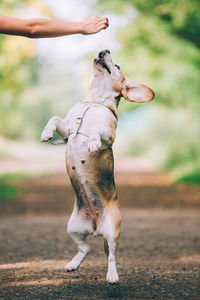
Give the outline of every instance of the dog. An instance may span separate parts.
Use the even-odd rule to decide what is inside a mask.
[[[72,107],[64,119],[56,116],[50,119],[44,129],[41,136],[41,141],[46,142],[50,140],[56,131],[63,139],[54,143],[67,142],[66,153],[66,166],[76,197],[73,211],[68,223],[68,227],[67,231],[73,241],[77,244],[78,252],[73,258],[64,268],[68,271],[76,271],[89,252],[89,247],[86,241],[87,235],[100,236],[104,237],[104,247],[108,262],[107,281],[111,284],[115,283],[119,280],[116,265],[116,252],[120,233],[121,217],[114,178],[114,168],[112,146],[115,139],[115,132],[117,125],[118,116],[117,109],[121,97],[136,103],[151,101],[154,97],[154,93],[150,88],[145,85],[127,78],[124,74],[119,65],[113,63],[111,55],[109,50],[104,50],[99,53],[93,64],[94,76],[91,86],[85,100]]]

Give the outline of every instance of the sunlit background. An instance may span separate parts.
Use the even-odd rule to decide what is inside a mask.
[[[85,98],[92,78],[92,60],[100,50],[109,49],[115,62],[120,64],[126,75],[151,87],[155,92],[156,96],[153,102],[138,105],[126,102],[122,97],[119,107],[120,114],[114,150],[116,157],[132,157],[133,167],[144,170],[164,170],[169,171],[174,180],[199,182],[200,178],[199,168],[200,164],[199,152],[200,148],[200,103],[199,99],[200,89],[200,41],[199,37],[200,27],[200,17],[199,13],[200,5],[198,0],[169,0],[163,1],[153,0],[149,1],[143,0],[73,0],[34,0],[26,1],[2,0],[0,4],[0,13],[11,17],[28,18],[38,17],[53,18],[70,21],[78,21],[83,20],[92,15],[109,16],[110,27],[96,35],[90,36],[75,35],[61,38],[32,40],[25,38],[0,35],[0,173],[25,173],[64,172],[64,147],[40,144],[40,135],[44,126],[49,118],[54,115],[64,117],[70,107]]]

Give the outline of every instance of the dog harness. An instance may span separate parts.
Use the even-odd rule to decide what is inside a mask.
[[[81,134],[86,136],[89,137],[87,133],[84,133],[80,131],[81,126],[83,121],[83,119],[88,110],[92,107],[97,107],[98,105],[102,105],[104,106],[112,112],[116,119],[118,119],[118,117],[117,113],[114,108],[110,105],[107,106],[102,103],[96,102],[97,103],[83,102],[82,105],[82,109],[79,111],[77,116],[76,117],[76,122],[73,129],[71,131],[69,135],[71,135],[73,139],[74,138],[78,135],[76,134]],[[54,144],[59,144],[66,143],[66,142],[68,138],[66,139],[61,139],[55,140],[51,143]]]
[[[81,132],[80,130],[82,123],[84,117],[88,110],[92,107],[97,107],[98,105],[102,105],[104,106],[112,112],[116,119],[118,119],[118,116],[116,112],[112,106],[107,106],[102,103],[94,102],[96,103],[85,102],[81,103],[83,104],[82,109],[77,117],[76,123],[74,129],[73,127],[73,132],[71,132],[73,138],[76,137],[77,134],[81,134],[87,136],[88,138],[88,134]]]

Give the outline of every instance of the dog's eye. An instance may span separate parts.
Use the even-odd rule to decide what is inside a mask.
[[[120,66],[116,64],[115,65],[120,71]]]

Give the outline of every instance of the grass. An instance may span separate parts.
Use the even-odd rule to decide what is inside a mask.
[[[17,188],[12,186],[0,185],[0,200],[4,199],[8,199],[13,200],[18,198],[19,196],[19,192]]]
[[[19,194],[20,194],[18,189],[14,184],[14,182],[19,181],[25,181],[36,177],[43,176],[54,176],[55,174],[50,173],[46,173],[34,174],[19,172],[15,172],[17,173],[8,173],[0,174],[0,201],[3,200],[7,199],[10,200],[16,200],[19,198]]]
[[[175,180],[175,183],[183,183],[192,184],[199,185],[200,187],[200,170],[196,170],[198,171],[194,171],[190,173],[185,174],[179,177]]]
[[[15,173],[8,173],[0,174],[0,185],[7,183],[12,183],[14,181],[19,180],[23,180],[30,179],[32,176],[29,174],[21,172],[17,172]]]
[[[0,200],[4,199],[15,200],[19,197],[19,192],[18,188],[12,185],[13,181],[20,180],[25,180],[30,178],[31,176],[28,174],[19,172],[17,173],[10,173],[0,174]]]

